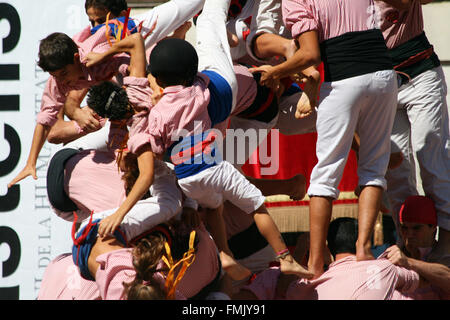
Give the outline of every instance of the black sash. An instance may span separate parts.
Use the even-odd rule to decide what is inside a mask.
[[[408,75],[411,79],[428,70],[430,70],[440,65],[440,61],[433,49],[433,47],[429,42],[424,32],[419,35],[396,47],[390,50],[389,53],[392,59],[394,70],[401,72],[399,73],[402,78],[402,84],[407,83],[409,79],[408,80]]]
[[[47,194],[50,202],[53,207],[61,211],[68,212],[79,210],[77,206],[68,196],[64,190],[64,175],[65,165],[68,160],[80,151],[75,149],[69,148],[63,148],[56,153],[52,158],[48,167],[47,176]]]
[[[349,32],[337,37],[326,40],[320,46],[321,54],[321,58],[324,64],[325,80],[327,82],[337,81],[374,72],[384,70],[392,70],[392,62],[382,34],[378,28],[366,31]]]

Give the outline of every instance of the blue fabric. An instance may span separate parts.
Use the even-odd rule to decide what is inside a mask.
[[[90,274],[88,266],[88,259],[93,246],[97,237],[98,231],[98,223],[100,222],[100,218],[92,222],[93,226],[89,232],[84,242],[78,247],[75,245],[73,245],[72,250],[72,256],[74,264],[78,265],[80,272],[81,276],[85,279],[95,281],[95,278]],[[124,246],[128,245],[126,241],[118,230],[114,231],[114,235]],[[80,230],[76,236],[77,239],[83,232],[87,226],[85,226]],[[78,262],[77,259],[77,254],[78,256]]]
[[[297,83],[294,82],[282,95],[283,96],[290,96],[298,92],[302,92],[302,90]]]
[[[208,136],[213,130],[209,130],[200,134],[181,138],[179,142],[174,143],[168,150],[170,156],[170,160],[175,166],[174,170],[177,177],[179,179],[194,175],[206,169],[214,166],[222,161],[221,155],[218,151],[216,142],[212,140],[209,144],[208,149],[204,150],[201,149],[202,143],[207,140]],[[181,160],[182,163],[177,162],[174,158],[174,151],[177,155],[180,152],[186,152],[185,158]],[[197,151],[193,148],[197,146]],[[193,152],[192,153],[191,157],[189,151]]]
[[[208,107],[208,112],[212,123],[211,127],[227,119],[231,113],[232,103],[233,96],[231,87],[225,79],[215,71],[205,70],[201,72],[208,76],[210,80],[208,87],[210,91],[210,101]]]
[[[132,34],[138,32],[135,22],[130,18],[128,22],[128,30],[130,30]],[[118,26],[113,23],[109,23],[109,26],[111,30],[111,35],[115,38],[118,30]],[[91,29],[91,35],[95,34],[98,30],[104,26],[105,26],[105,24],[101,24]],[[113,19],[120,21],[123,25],[125,22],[126,17],[120,17]]]

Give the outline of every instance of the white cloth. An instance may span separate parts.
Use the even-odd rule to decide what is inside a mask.
[[[137,202],[124,218],[120,226],[126,236],[127,240],[131,240],[142,233],[161,223],[166,222],[181,212],[182,204],[182,196],[181,192],[177,186],[175,174],[168,168],[164,162],[157,160],[155,162],[155,174],[154,181],[150,189],[151,197]],[[113,214],[118,208],[113,209],[93,214],[93,221],[97,219],[103,219]],[[85,219],[79,228],[83,227],[88,223],[88,219]]]
[[[246,213],[252,213],[260,207],[264,203],[265,199],[260,190],[252,184],[232,165],[228,161],[223,161],[212,167],[206,169],[194,175],[184,178],[178,180],[178,184],[185,195],[197,201],[199,205],[206,208],[215,209],[219,207],[226,199]]]
[[[143,28],[141,32],[145,36],[156,21],[156,26],[152,33],[148,37],[145,41],[145,46],[146,50],[164,38],[168,36],[176,29],[195,15],[201,10],[204,4],[205,0],[171,0],[155,7],[142,14],[133,17],[137,23],[143,22]]]
[[[237,82],[231,57],[229,44],[225,24],[227,17],[230,0],[220,1],[222,0],[207,0],[201,13],[198,18],[196,27],[197,37],[196,49],[198,54],[199,60],[198,71],[210,70],[217,72],[227,81],[231,88],[233,97],[232,102],[231,113],[236,106],[237,94]]]
[[[397,111],[391,138],[392,152],[401,151],[405,157],[399,168],[388,170],[386,177],[388,182],[388,195],[390,199],[394,216],[396,220],[401,205],[409,195],[417,195],[415,158],[420,166],[420,176],[424,193],[434,201],[438,217],[438,226],[450,231],[450,149],[449,126],[449,112],[446,100],[447,88],[443,71],[441,66],[434,69],[426,71],[415,77],[408,83],[399,88]]]
[[[359,153],[358,168],[359,186],[378,186],[386,189],[385,175],[390,157],[390,135],[394,119],[397,95],[397,80],[393,70],[385,70],[333,82],[324,82],[321,88],[316,127],[318,135],[316,150],[318,161],[311,174],[310,186],[308,190],[308,196],[322,196],[337,199],[339,195],[338,186],[341,180],[352,142],[355,131],[359,134],[361,143]]]

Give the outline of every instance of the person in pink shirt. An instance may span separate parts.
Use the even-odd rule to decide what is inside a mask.
[[[355,132],[360,136],[360,144],[358,166],[359,185],[362,189],[359,199],[359,234],[356,256],[358,260],[374,259],[369,247],[376,217],[379,211],[382,193],[386,186],[385,174],[389,160],[390,150],[389,138],[394,118],[396,93],[396,78],[382,33],[376,26],[373,0],[332,1],[318,0],[313,1],[286,0],[282,2],[283,16],[286,27],[291,30],[292,37],[298,41],[300,49],[289,59],[275,66],[262,66],[252,70],[262,73],[261,82],[271,86],[277,86],[279,79],[296,73],[320,62],[324,62],[325,80],[321,86],[316,125],[318,137],[316,148],[318,162],[312,172],[308,194],[311,198],[310,205],[310,255],[308,267],[317,277],[323,272],[323,253],[326,241],[326,232],[331,216],[333,199],[337,199],[339,192],[338,187]]]
[[[450,171],[449,119],[447,99],[447,84],[440,60],[433,46],[425,33],[422,9],[422,5],[432,2],[432,0],[382,1],[375,1],[380,27],[387,44],[394,68],[397,72],[399,77],[399,84],[396,115],[391,136],[391,148],[404,154],[404,160],[398,168],[387,171],[386,177],[388,184],[387,193],[391,204],[393,219],[399,230],[398,214],[401,206],[408,196],[419,194],[416,181],[416,162],[420,167],[420,182],[425,194],[432,199],[436,207],[438,219],[439,235],[438,243],[435,251],[442,255],[450,251]]]
[[[45,270],[40,286],[37,300],[101,300],[100,292],[95,282],[82,278],[77,267],[73,262],[72,255],[71,253],[59,255],[49,263]]]
[[[427,197],[419,195],[414,195],[407,198],[401,207],[399,213],[400,231],[399,235],[402,240],[403,245],[400,249],[397,245],[388,248],[388,259],[396,265],[415,271],[428,281],[429,285],[418,289],[412,293],[407,295],[410,298],[417,300],[430,300],[443,299],[448,300],[450,296],[450,253],[437,256],[434,253],[437,243],[436,239],[437,225],[437,218],[435,205],[431,199]]]
[[[108,236],[97,240],[87,252],[83,247],[79,252],[81,258],[79,266],[83,276],[89,278],[97,283],[102,299],[107,300],[130,299],[204,299],[210,291],[215,291],[221,276],[220,262],[217,249],[211,237],[199,220],[195,210],[185,207],[182,215],[172,220],[147,231],[128,242],[132,248],[118,238]],[[191,230],[195,230],[195,236],[193,239]],[[89,232],[95,232],[95,228]]]
[[[197,46],[198,56],[193,47],[187,41],[176,39],[163,40],[154,48],[150,56],[149,71],[163,90],[163,95],[156,105],[151,108],[148,119],[148,129],[143,133],[131,136],[127,143],[131,153],[149,145],[153,153],[161,155],[167,151],[171,156],[180,187],[187,196],[198,201],[201,206],[212,209],[215,214],[208,214],[208,223],[221,252],[230,263],[223,262],[225,270],[243,270],[232,260],[232,254],[227,247],[222,219],[215,220],[225,197],[237,203],[247,212],[254,214],[256,224],[265,234],[275,251],[283,255],[282,267],[284,271],[296,273],[308,276],[304,269],[289,257],[284,244],[275,225],[263,206],[264,198],[261,193],[231,166],[225,161],[216,164],[214,159],[216,148],[212,142],[215,138],[211,128],[214,124],[222,122],[233,110],[236,103],[236,78],[227,49],[228,43],[224,26],[218,23],[226,18],[226,3],[212,5],[207,2],[197,22]],[[113,230],[121,218],[119,214],[118,219],[106,227],[105,231]],[[108,103],[97,110],[101,117],[110,107]],[[247,271],[232,271],[235,278],[246,276]],[[214,188],[215,193],[206,195],[203,188]],[[105,101],[114,100],[115,95],[114,90]],[[228,183],[223,179],[233,179],[233,186]],[[201,148],[191,147],[198,142]],[[184,52],[175,57],[173,52]],[[196,70],[204,70],[199,74]],[[207,177],[215,178],[209,181]],[[146,174],[141,170],[140,175]]]
[[[358,230],[357,220],[352,218],[337,218],[330,223],[327,240],[330,251],[335,260],[319,278],[312,280],[301,279],[288,283],[287,287],[280,286],[282,276],[277,268],[273,268],[258,275],[252,283],[244,288],[244,292],[238,297],[243,299],[252,297],[263,300],[279,299],[294,300],[389,300],[400,297],[398,293],[405,294],[413,291],[424,284],[423,279],[414,271],[395,266],[386,257],[385,253],[376,260],[357,261],[355,256],[356,250],[355,244]]]

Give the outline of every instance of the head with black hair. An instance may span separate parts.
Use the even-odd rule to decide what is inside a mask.
[[[327,237],[328,247],[334,258],[337,254],[344,253],[356,254],[356,243],[358,236],[358,222],[356,219],[347,217],[342,217],[334,220],[330,223]]]
[[[100,117],[107,118],[111,120],[119,120],[128,119],[132,115],[133,111],[132,107],[129,104],[127,93],[123,88],[114,83],[109,81],[106,81],[91,87],[88,92],[87,101],[88,106],[96,112]]]
[[[125,0],[85,0],[85,9],[91,23],[92,27],[105,23],[107,14],[110,13],[110,18],[116,18],[125,15],[128,8],[127,1]]]
[[[77,44],[67,35],[63,33],[55,32],[40,41],[38,57],[39,59],[37,63],[42,70],[49,73],[56,78],[56,80],[63,84],[68,85],[76,81],[84,76],[82,71],[79,53]]]
[[[177,85],[190,86],[193,84],[198,68],[198,56],[196,50],[188,41],[176,38],[169,38],[159,42],[152,51],[149,58],[150,63],[147,69],[147,73],[150,73],[156,80],[159,86],[163,88]]]

